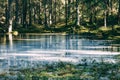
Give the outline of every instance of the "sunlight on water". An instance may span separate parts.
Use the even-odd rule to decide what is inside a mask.
[[[90,59],[87,61],[97,60],[95,61],[100,61],[102,57],[103,59],[104,57],[104,61],[111,62],[115,62],[115,61],[112,56],[120,54],[120,46],[112,46],[112,41],[100,40],[93,40],[82,38],[78,35],[64,35],[66,36],[60,35],[26,35],[12,36],[12,34],[8,34],[10,35],[1,35],[0,38],[0,72],[7,70],[10,68],[23,68],[34,67],[38,64],[44,64],[54,62],[59,62],[59,61],[77,63],[81,62],[82,59]]]

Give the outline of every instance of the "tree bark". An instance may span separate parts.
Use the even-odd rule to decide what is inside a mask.
[[[39,2],[38,13],[39,21],[38,19],[38,24],[42,24],[41,13],[41,2]]]
[[[27,20],[26,22],[27,10],[27,0],[22,0],[23,8],[22,6],[23,9],[22,14],[23,12],[22,17],[22,23],[23,27],[27,28],[25,27],[27,27],[26,24]]]
[[[104,14],[104,26],[106,29],[107,25],[107,18],[109,14],[108,11],[109,13],[109,6],[108,8],[109,4],[109,2],[110,1],[106,0],[104,2],[105,7]]]
[[[47,26],[47,12],[46,7],[47,9],[46,1],[44,4],[44,24],[47,29],[48,24]]]
[[[67,28],[68,22],[68,8],[67,5],[68,7],[67,1],[68,0],[65,0],[65,25]]]
[[[31,9],[32,11],[31,6],[31,0],[29,0],[29,26],[31,26],[32,22],[32,15],[30,14],[32,13]]]
[[[8,0],[8,32],[11,33],[12,31],[12,24],[13,22],[12,17],[11,8],[12,0]]]
[[[36,23],[36,16],[35,18],[36,14],[36,7],[34,7],[33,10],[33,22]]]
[[[120,25],[120,0],[119,0],[118,4],[119,2],[118,14],[118,25]]]
[[[6,16],[5,24],[9,24],[9,19],[8,15],[9,17],[8,5],[6,5],[5,12],[5,18]]]
[[[59,10],[58,16],[59,14],[58,19],[59,23],[61,20],[61,6],[60,8],[61,4],[59,2],[58,6],[59,6],[58,10]]]
[[[57,11],[56,13],[57,4],[56,0],[55,1],[55,24],[56,26],[57,16]]]
[[[49,13],[49,23],[51,26],[52,22],[52,0],[50,0],[49,5],[50,6]]]
[[[16,5],[15,8],[16,6],[15,15],[15,28],[17,25],[18,20],[18,16],[19,6],[18,8],[19,3],[18,5],[19,0],[15,0]]]
[[[70,14],[71,4],[71,0],[68,0],[68,20],[70,18]]]
[[[12,29],[13,19],[10,19],[9,22],[8,32],[11,33],[12,31]]]
[[[106,29],[107,25],[107,11],[105,9],[104,14],[104,26]]]
[[[79,13],[80,15],[79,6],[78,4],[80,2],[77,0],[76,1],[76,25],[78,25],[79,27],[80,23],[80,18]]]

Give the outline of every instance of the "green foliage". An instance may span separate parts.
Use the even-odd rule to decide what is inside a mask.
[[[38,79],[46,80],[51,79],[55,79],[55,80],[57,79],[62,80],[66,79],[64,80],[84,80],[88,79],[93,80],[98,80],[102,78],[114,79],[115,80],[120,79],[119,76],[115,75],[118,74],[119,74],[120,66],[119,62],[115,63],[97,62],[95,60],[90,63],[86,62],[87,60],[88,59],[84,59],[82,65],[81,63],[77,65],[72,64],[68,63],[61,62],[53,65],[52,64],[43,66],[43,68],[39,68],[39,67],[35,69],[34,68],[30,69],[24,69],[20,70],[20,73],[22,74],[18,74],[18,80],[22,79],[24,77],[25,80]],[[23,75],[25,76],[20,76]],[[51,68],[52,66],[52,70]],[[85,65],[86,64],[88,65]]]
[[[82,63],[76,64],[78,65],[69,63],[61,62],[51,64],[47,64],[40,68],[39,67],[35,68],[22,69],[18,71],[17,76],[17,80],[22,80],[20,79],[27,80],[46,80],[50,79],[59,80],[57,79],[62,80],[87,80],[85,79],[94,80],[99,80],[108,78],[106,79],[111,80],[118,80],[120,79],[119,74],[120,76],[120,68],[119,55],[115,56],[116,60],[117,59],[116,63],[108,62],[104,62],[104,59],[101,60],[101,62],[98,62],[94,60],[90,62],[87,61],[90,59],[81,59]],[[3,74],[5,78],[10,79],[10,77],[9,77],[5,74]]]
[[[115,80],[119,80],[120,78],[119,76],[120,72],[119,73],[120,67],[120,62],[118,61],[115,63],[108,62],[104,62],[104,60],[100,62],[97,62],[94,60],[90,62],[87,62],[87,59],[84,59],[83,58],[82,63],[77,64],[77,65],[69,63],[60,62],[55,64],[56,63],[51,64],[47,64],[40,68],[38,67],[39,68],[34,68],[22,69],[18,71],[17,76],[17,80],[23,80],[21,79],[30,80],[34,80],[32,79],[39,80],[46,80],[50,79],[59,80],[57,79],[62,80],[87,80],[85,79],[94,80],[99,80],[107,78],[107,79],[112,80],[112,79]],[[1,74],[0,76],[2,76],[2,77],[6,79],[10,79],[10,77],[9,77],[5,74]],[[117,60],[119,55],[117,56],[115,56],[115,57]],[[1,80],[1,77],[0,78]]]

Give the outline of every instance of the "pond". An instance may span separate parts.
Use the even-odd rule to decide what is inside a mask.
[[[9,70],[12,69],[16,69],[27,68],[36,67],[42,64],[42,65],[54,63],[62,61],[65,62],[69,62],[77,64],[77,63],[81,62],[82,59],[90,59],[87,61],[91,61],[94,60],[99,61],[102,59],[109,62],[114,62],[113,55],[115,55],[120,54],[120,48],[119,44],[115,44],[110,40],[100,40],[88,39],[85,37],[78,35],[69,35],[51,34],[21,34],[17,36],[14,36],[11,34],[7,35],[0,35],[0,72],[4,72]]]

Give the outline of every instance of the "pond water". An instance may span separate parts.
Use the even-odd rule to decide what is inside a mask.
[[[95,59],[97,61],[101,60],[102,57],[105,61],[109,61],[114,62],[114,59],[111,57],[114,55],[120,54],[120,48],[119,44],[115,44],[110,40],[95,40],[87,39],[79,35],[41,35],[43,34],[37,35],[27,34],[23,34],[16,36],[14,36],[11,34],[7,35],[0,35],[0,72],[3,72],[8,70],[13,69],[27,68],[36,67],[40,64],[44,64],[62,61],[65,62],[79,63],[83,59],[89,59],[89,61],[91,61]]]

